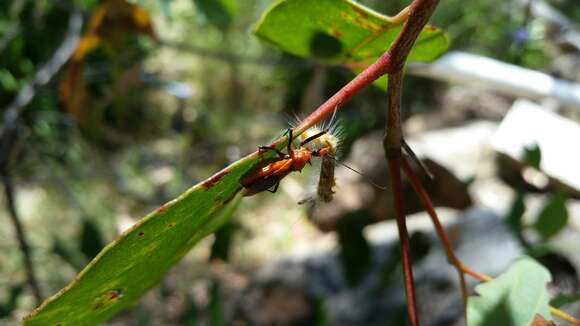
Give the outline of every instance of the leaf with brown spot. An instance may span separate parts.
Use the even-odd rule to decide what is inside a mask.
[[[215,184],[216,183],[227,174],[230,172],[227,168],[215,174],[206,180],[201,185],[207,189],[208,189],[214,186]]]
[[[334,64],[342,64],[348,67],[360,67],[352,71],[359,72],[377,59],[394,41],[401,29],[402,25],[392,17],[381,14],[354,1],[346,0],[284,0],[275,2],[262,16],[255,29],[255,34],[265,41],[290,54],[301,57],[312,58]],[[426,26],[420,34],[408,58],[408,62],[429,62],[434,60],[444,53],[449,47],[448,37],[438,28],[431,26]],[[386,85],[386,79],[382,78],[374,83],[383,89]]]
[[[345,0],[286,0],[276,2],[269,8],[261,18],[255,29],[255,34],[264,40],[291,54],[302,57],[312,57],[311,39],[320,33],[340,38],[341,49],[325,61],[336,63],[348,64],[355,63],[372,63],[387,49],[398,34],[402,25],[394,21],[392,17],[386,16],[361,5],[353,1]],[[410,62],[417,61],[428,62],[434,60],[446,51],[449,45],[448,39],[441,30],[432,26],[427,26],[420,34],[409,57]]]
[[[24,319],[24,325],[100,325],[120,311],[134,305],[145,292],[159,282],[166,272],[186,254],[197,242],[216,230],[231,217],[243,197],[239,193],[242,188],[239,179],[262,160],[263,156],[253,154],[238,161],[207,180],[194,186],[177,198],[147,215],[101,251],[69,285],[47,300]]]

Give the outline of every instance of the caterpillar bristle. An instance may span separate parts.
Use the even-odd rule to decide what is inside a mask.
[[[339,122],[334,113],[331,118],[323,123],[312,127],[305,131],[300,137],[300,141],[324,131],[325,134],[305,145],[309,149],[313,151],[328,148],[328,155],[322,156],[321,160],[320,173],[317,188],[317,200],[324,202],[331,202],[335,193],[334,189],[336,185],[334,173],[335,169],[335,158],[339,153],[343,132]]]

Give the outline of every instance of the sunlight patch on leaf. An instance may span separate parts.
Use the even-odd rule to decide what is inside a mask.
[[[255,34],[262,39],[284,51],[299,57],[314,58],[330,63],[338,64],[344,64],[359,71],[377,59],[390,45],[394,41],[401,29],[402,25],[391,17],[383,15],[353,1],[343,0],[286,0],[277,2],[269,8],[261,18],[255,29]],[[408,62],[417,61],[428,62],[437,58],[445,52],[449,45],[447,37],[441,30],[431,26],[426,26],[420,34],[408,58]],[[320,51],[326,55],[320,56]]]
[[[537,314],[547,320],[551,319],[549,308],[549,297],[546,286],[551,279],[550,274],[547,269],[529,257],[523,257],[515,262],[507,271],[492,281],[478,285],[475,289],[478,295],[469,297],[467,311],[468,325],[475,326],[510,325],[524,326],[530,325]]]

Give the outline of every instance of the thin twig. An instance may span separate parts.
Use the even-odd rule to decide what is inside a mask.
[[[15,202],[15,195],[14,186],[10,173],[10,163],[18,135],[18,121],[23,110],[32,100],[36,94],[37,89],[47,84],[68,60],[76,47],[81,33],[83,18],[80,10],[74,10],[69,17],[68,29],[62,42],[49,60],[36,71],[30,83],[26,85],[19,91],[10,105],[2,110],[2,125],[0,125],[0,177],[4,187],[7,208],[16,233],[17,240],[22,253],[28,281],[38,305],[42,303],[42,295],[37,280],[30,249],[26,238],[24,229],[19,217]]]
[[[448,262],[455,267],[458,273],[462,292],[465,318],[467,318],[466,313],[468,295],[468,291],[463,269],[463,265],[454,252],[453,247],[437,215],[431,200],[428,194],[424,188],[407,160],[404,157],[401,164],[404,172],[419,198],[420,202],[431,218],[437,234],[442,244],[447,257]]]
[[[402,138],[401,143],[402,147],[404,151],[421,169],[429,179],[429,180],[433,180],[434,179],[434,175],[433,174],[423,161],[417,156],[413,150],[407,143],[404,138],[403,140]]]
[[[15,195],[12,181],[9,175],[5,173],[2,173],[1,177],[4,189],[5,199],[8,212],[16,233],[16,237],[23,257],[27,277],[27,281],[31,289],[37,305],[41,305],[43,297],[36,276],[32,261],[31,253],[19,215],[15,203]]]

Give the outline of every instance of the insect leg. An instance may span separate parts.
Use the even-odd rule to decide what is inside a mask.
[[[305,139],[305,140],[301,142],[300,146],[302,146],[318,138],[327,133],[326,131],[322,131],[318,133]]]
[[[290,127],[287,131],[288,135],[289,135],[288,138],[287,150],[290,155],[292,149],[291,149],[293,138],[293,131]]]
[[[282,152],[278,150],[275,148],[270,147],[266,146],[260,146],[257,148],[261,151],[274,151],[282,158],[283,158],[287,155]]]
[[[434,176],[427,166],[424,163],[421,159],[419,159],[412,149],[404,139],[402,141],[402,146],[404,150],[411,158],[423,171],[430,180],[434,180]]]
[[[277,190],[279,186],[280,182],[279,181],[274,185],[273,189],[269,189],[266,191],[272,192],[270,193],[275,193]]]

